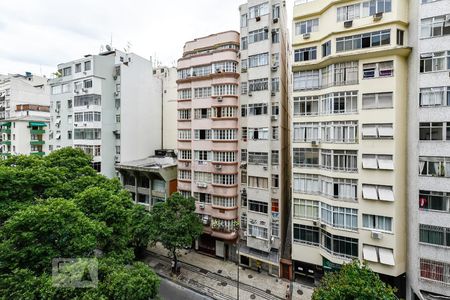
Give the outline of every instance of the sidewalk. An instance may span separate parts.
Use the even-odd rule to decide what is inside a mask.
[[[225,299],[227,300],[236,299],[237,293],[237,266],[235,263],[204,255],[198,253],[193,250],[182,251],[182,256],[178,259],[181,263],[181,274],[175,278],[171,276],[170,269],[171,262],[167,255],[167,251],[159,244],[149,250],[149,254],[145,260],[148,264],[152,266],[159,275],[170,278],[180,284],[216,299]],[[240,275],[239,282],[240,299],[265,299],[272,300],[287,299],[286,296],[289,292],[289,282],[275,277],[248,269],[244,269],[240,268],[239,275]],[[312,289],[301,286],[294,282],[292,299],[301,300],[306,300],[310,299],[312,293]],[[301,289],[302,296],[296,292]]]

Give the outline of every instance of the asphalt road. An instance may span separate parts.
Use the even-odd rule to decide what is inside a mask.
[[[161,278],[160,291],[160,297],[164,300],[176,300],[180,299],[185,300],[211,300],[212,298],[207,297],[197,293],[191,290],[178,285],[164,278]]]

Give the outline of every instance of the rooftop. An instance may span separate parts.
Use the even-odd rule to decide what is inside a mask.
[[[115,165],[117,169],[132,170],[139,170],[146,171],[158,170],[162,168],[169,168],[177,166],[177,159],[173,157],[167,156],[153,156],[142,159],[126,162]]]

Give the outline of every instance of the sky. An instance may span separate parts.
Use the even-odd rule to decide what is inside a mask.
[[[57,64],[77,59],[87,54],[98,54],[102,46],[112,43],[113,47],[123,51],[129,45],[130,51],[149,59],[150,57],[166,66],[176,65],[176,60],[181,56],[184,43],[195,38],[227,30],[239,30],[239,5],[245,3],[245,0],[131,0],[127,1],[105,0],[0,0],[0,74],[32,72],[33,74],[50,76],[57,68]],[[290,28],[293,0],[287,0],[288,26]]]

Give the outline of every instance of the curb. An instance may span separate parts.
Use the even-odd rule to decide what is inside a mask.
[[[182,282],[173,280],[173,278],[163,273],[157,272],[156,272],[158,275],[174,283],[190,290],[198,294],[200,294],[211,299],[215,299],[213,298],[207,294],[202,291],[197,290],[186,284]]]

